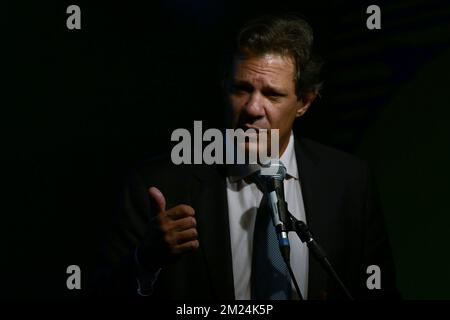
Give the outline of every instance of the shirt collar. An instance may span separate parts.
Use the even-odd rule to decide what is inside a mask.
[[[291,130],[289,141],[287,146],[280,158],[280,160],[284,165],[286,169],[286,179],[293,178],[297,180],[299,179],[296,157],[294,147],[294,136]],[[242,179],[259,170],[260,166],[257,164],[251,164],[247,165],[241,164],[234,165],[229,165],[227,169],[228,169],[228,177],[231,183],[236,182]]]

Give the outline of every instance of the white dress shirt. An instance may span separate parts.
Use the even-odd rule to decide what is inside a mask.
[[[235,298],[241,300],[247,300],[251,298],[251,273],[253,242],[253,235],[257,210],[263,195],[254,183],[248,184],[243,180],[251,171],[246,167],[231,167],[227,179],[227,195],[231,243]],[[285,197],[290,213],[298,219],[306,222],[305,212],[302,195],[294,146],[294,137],[291,131],[290,139],[287,147],[279,159],[286,168],[287,173],[284,183]],[[291,249],[290,258],[293,271],[304,299],[307,299],[308,277],[308,249],[306,244],[302,243],[295,232],[290,232],[289,237]],[[293,297],[296,297],[295,288],[292,283]]]

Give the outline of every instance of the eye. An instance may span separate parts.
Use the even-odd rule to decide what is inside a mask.
[[[233,84],[231,88],[231,92],[236,94],[247,93],[251,93],[253,90],[253,88],[249,85],[241,83],[235,83],[237,84]]]
[[[281,98],[285,96],[286,95],[282,93],[274,90],[268,90],[262,93],[264,93],[264,94],[269,100],[276,101],[280,100]]]

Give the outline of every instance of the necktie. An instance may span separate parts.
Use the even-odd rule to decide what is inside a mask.
[[[291,299],[291,278],[289,274],[288,269],[281,255],[278,243],[276,232],[272,222],[272,218],[268,206],[267,196],[264,195],[257,213],[255,225],[253,245],[251,286],[252,288],[252,299],[259,300],[280,300]]]

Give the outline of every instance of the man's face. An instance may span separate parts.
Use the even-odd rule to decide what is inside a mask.
[[[294,79],[295,63],[292,58],[276,54],[267,54],[259,56],[251,56],[244,59],[236,59],[234,65],[233,76],[231,80],[231,90],[227,93],[232,112],[231,116],[232,128],[253,129],[279,129],[279,151],[281,156],[287,146],[294,120],[306,111],[311,103],[303,103],[297,96],[295,92],[295,83]],[[258,146],[246,143],[246,150],[257,150]]]

